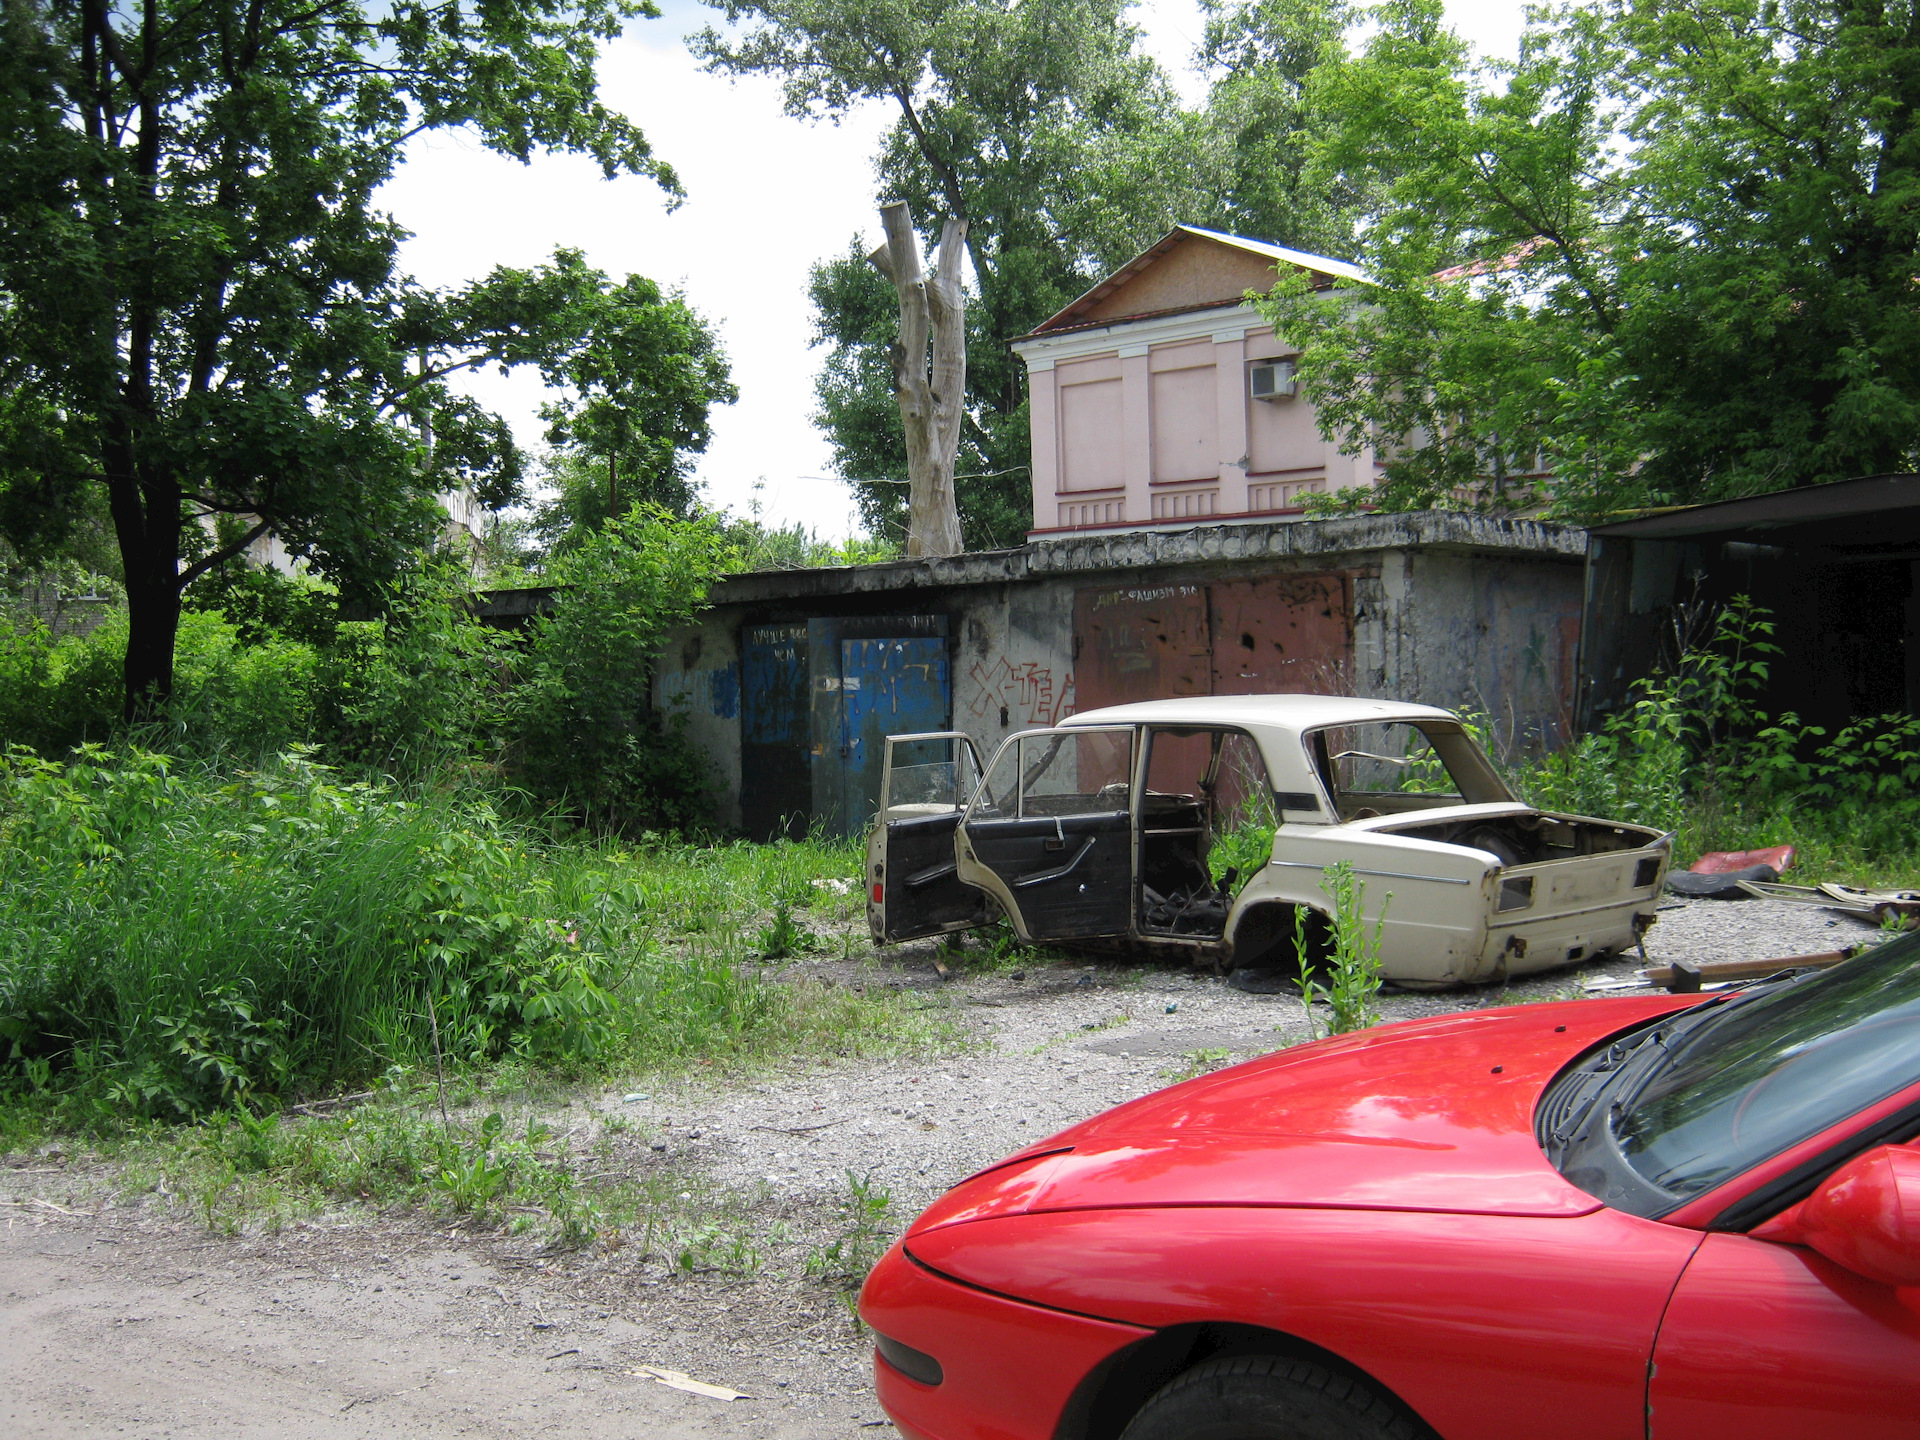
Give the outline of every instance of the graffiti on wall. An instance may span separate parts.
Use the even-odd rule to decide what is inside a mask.
[[[655,705],[662,713],[705,714],[724,719],[732,719],[738,716],[740,699],[740,676],[738,664],[729,663],[726,667],[715,669],[663,670],[657,675],[655,686]]]
[[[1003,656],[972,665],[969,674],[975,692],[967,708],[969,717],[980,725],[1004,728],[1011,726],[1052,725],[1073,712],[1074,681],[1071,673],[1058,682],[1051,666],[1036,661],[1014,662]]]

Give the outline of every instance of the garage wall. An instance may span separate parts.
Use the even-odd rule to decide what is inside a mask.
[[[731,830],[743,826],[742,789],[762,780],[742,764],[739,637],[758,627],[906,615],[941,617],[948,643],[952,726],[973,736],[988,756],[1005,736],[1104,705],[1179,695],[1297,691],[1370,695],[1487,711],[1534,745],[1569,735],[1573,668],[1578,642],[1584,536],[1552,527],[1438,515],[1373,517],[1056,542],[944,561],[740,577],[716,590],[717,605],[661,655],[653,693],[661,709],[686,716],[690,736],[713,757],[723,786],[714,821]],[[1422,543],[1437,537],[1481,540],[1479,547]],[[858,830],[863,822],[834,814],[834,822]],[[835,622],[835,633],[871,628]],[[836,807],[815,805],[822,820]]]

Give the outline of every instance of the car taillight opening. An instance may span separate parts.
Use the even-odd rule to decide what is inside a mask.
[[[944,1378],[944,1373],[938,1359],[875,1331],[876,1352],[883,1361],[906,1377],[929,1386],[939,1386]]]

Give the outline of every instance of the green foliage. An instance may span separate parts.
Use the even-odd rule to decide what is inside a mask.
[[[692,510],[695,494],[689,475],[690,456],[705,450],[711,435],[708,412],[715,403],[732,403],[738,393],[711,329],[677,291],[664,295],[654,283],[637,275],[616,286],[594,271],[595,289],[578,342],[558,362],[547,366],[549,383],[566,386],[541,409],[549,424],[548,439],[561,449],[547,477],[561,496],[559,514],[575,523],[552,537],[563,546],[579,528],[590,528],[594,496],[608,497],[598,519],[624,514],[637,504],[653,505],[684,519]]]
[[[1369,13],[1374,29],[1361,56],[1322,63],[1306,88],[1328,127],[1314,140],[1310,180],[1365,197],[1370,284],[1327,295],[1287,281],[1263,304],[1284,337],[1301,346],[1300,375],[1325,435],[1350,452],[1374,446],[1387,463],[1382,490],[1346,499],[1394,508],[1528,505],[1540,497],[1526,477],[1547,464],[1555,512],[1582,520],[1638,506],[1689,503],[1911,467],[1920,448],[1920,302],[1910,282],[1917,223],[1908,199],[1920,174],[1920,132],[1915,126],[1920,35],[1905,12],[1804,0],[1719,0],[1683,7],[1633,0],[1533,12],[1517,62],[1474,61],[1433,0],[1387,0]]]
[[[731,556],[716,516],[680,523],[658,509],[637,507],[553,561],[549,577],[559,588],[553,611],[536,619],[500,706],[510,772],[544,802],[568,806],[590,827],[636,831],[690,826],[702,819],[708,779],[703,758],[651,709],[648,691],[649,661],[672,628],[688,621]]]
[[[1736,850],[1787,844],[1797,848],[1797,871],[1866,883],[1907,883],[1920,852],[1915,826],[1920,819],[1920,722],[1905,714],[1863,718],[1830,735],[1790,713],[1772,718],[1754,706],[1774,654],[1773,625],[1764,610],[1738,596],[1714,617],[1704,643],[1684,645],[1672,667],[1639,683],[1627,708],[1565,750],[1513,768],[1512,783],[1537,806],[1562,812],[1628,820],[1674,832],[1677,864],[1710,850]]]
[[[1192,222],[1318,254],[1342,258],[1356,251],[1354,223],[1363,206],[1369,175],[1319,173],[1309,168],[1314,142],[1333,122],[1316,80],[1325,67],[1337,66],[1346,56],[1345,36],[1357,20],[1356,8],[1342,0],[1201,0],[1207,27],[1196,59],[1214,78],[1206,111],[1206,152],[1217,168],[1208,188],[1215,194],[1213,209]]]
[[[877,1185],[871,1173],[862,1176],[850,1170],[845,1172],[846,1192],[838,1199],[839,1230],[832,1238],[811,1252],[805,1261],[805,1272],[810,1276],[826,1280],[850,1292],[857,1290],[888,1245],[893,1202],[891,1193]]]
[[[403,231],[376,208],[376,195],[420,132],[458,128],[501,155],[556,151],[590,156],[606,174],[649,174],[674,198],[679,185],[637,128],[598,99],[598,52],[631,18],[658,13],[648,0],[505,0],[476,9],[442,2],[395,6],[163,1],[134,9],[10,3],[0,21],[0,521],[24,554],[65,547],[111,504],[129,606],[128,710],[157,714],[171,699],[173,636],[183,589],[266,530],[357,599],[384,584],[443,523],[435,493],[462,489],[493,508],[516,496],[524,463],[502,420],[448,387],[448,377],[480,365],[535,365],[563,394],[549,419],[581,443],[643,448],[649,474],[671,468],[670,448],[700,443],[702,399],[724,398],[725,377],[704,327],[644,279],[611,282],[571,251],[452,290],[428,290],[395,268]],[[257,516],[206,549],[203,520]],[[628,410],[655,426],[646,442],[622,429]]]
[[[252,758],[311,738],[321,692],[320,657],[310,644],[273,637],[247,644],[240,629],[217,613],[186,613],[177,634],[177,686],[173,701],[145,737],[190,754],[235,753]],[[86,742],[105,742],[122,730],[122,663],[128,630],[125,612],[111,612],[105,622],[85,636],[51,637],[43,625],[0,616],[0,744],[21,744],[47,755],[61,754]]]
[[[877,161],[881,193],[907,202],[929,243],[948,216],[967,218],[973,283],[968,316],[968,400],[955,484],[966,543],[971,549],[1018,543],[1032,523],[1024,365],[1005,346],[1180,222],[1240,226],[1296,244],[1343,234],[1341,193],[1302,186],[1296,130],[1310,126],[1300,106],[1300,75],[1338,45],[1346,12],[1319,0],[1284,0],[1213,8],[1216,110],[1185,112],[1117,0],[950,0],[909,6],[834,0],[710,0],[735,28],[694,37],[693,51],[715,71],[778,76],[791,114],[835,118],[866,99],[901,108]],[[903,531],[905,458],[887,351],[898,337],[895,298],[856,240],[846,253],[815,266],[811,287],[819,341],[831,346],[817,392],[839,473],[854,482],[867,526],[880,539],[898,540]]]
[[[499,677],[512,643],[507,636],[474,620],[469,609],[471,598],[464,575],[450,567],[431,566],[402,577],[388,594],[388,613],[379,619],[340,622],[324,661],[328,733],[341,758],[368,763],[403,777],[416,777],[472,755],[486,746],[499,703]]]
[[[838,542],[823,541],[798,522],[784,527],[770,527],[756,520],[729,520],[726,530],[727,540],[735,553],[729,567],[745,572],[858,565],[890,562],[902,557],[899,543],[853,536]]]
[[[242,1108],[375,1080],[392,1066],[431,1063],[435,1019],[446,1062],[457,1070],[514,1060],[554,1067],[661,1064],[758,1047],[892,1048],[925,1042],[929,1031],[878,997],[754,980],[732,929],[780,897],[858,868],[848,845],[702,848],[657,843],[637,852],[550,839],[512,822],[470,791],[428,790],[410,797],[385,786],[350,782],[297,754],[245,771],[185,768],[161,754],[91,748],[63,766],[14,751],[0,763],[0,1092],[41,1093],[77,1107],[169,1118]]]
[[[1321,1000],[1330,1007],[1329,1034],[1341,1034],[1369,1027],[1378,1021],[1377,997],[1382,983],[1379,954],[1390,892],[1386,896],[1370,928],[1365,913],[1365,885],[1356,878],[1351,861],[1342,860],[1327,866],[1320,887],[1332,904],[1331,927],[1332,951],[1326,962],[1327,983],[1323,986],[1314,978],[1317,968],[1308,957],[1309,915],[1305,907],[1295,908],[1296,953],[1300,956],[1302,998],[1311,1033],[1316,1023],[1311,1006]]]
[[[1695,797],[1729,781],[1752,782],[1780,769],[1761,757],[1778,754],[1784,731],[1762,729],[1765,718],[1752,704],[1779,649],[1770,639],[1776,629],[1764,610],[1740,595],[1716,615],[1708,642],[1684,647],[1672,670],[1638,681],[1628,707],[1570,747],[1543,759],[1518,778],[1535,804],[1565,812],[1634,821],[1666,830],[1679,830]]]
[[[817,948],[818,940],[806,927],[794,919],[795,902],[786,896],[776,900],[770,920],[757,937],[755,947],[762,959],[771,961],[780,960]]]
[[[1210,871],[1217,884],[1229,869],[1237,871],[1242,882],[1260,872],[1273,858],[1274,825],[1253,820],[1247,820],[1215,836],[1207,858]]]

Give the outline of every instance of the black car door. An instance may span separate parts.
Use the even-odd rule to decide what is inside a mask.
[[[993,895],[1025,938],[1036,940],[1086,938],[1128,933],[1131,924],[1133,860],[1131,803],[1137,735],[1132,727],[1086,727],[1031,731],[1005,741],[960,828],[959,876]]]
[[[970,928],[986,922],[992,911],[984,892],[960,880],[956,872],[956,832],[962,816],[977,787],[981,766],[971,739],[959,731],[887,736],[876,834],[869,847],[868,903],[870,927],[877,940],[895,941]]]

